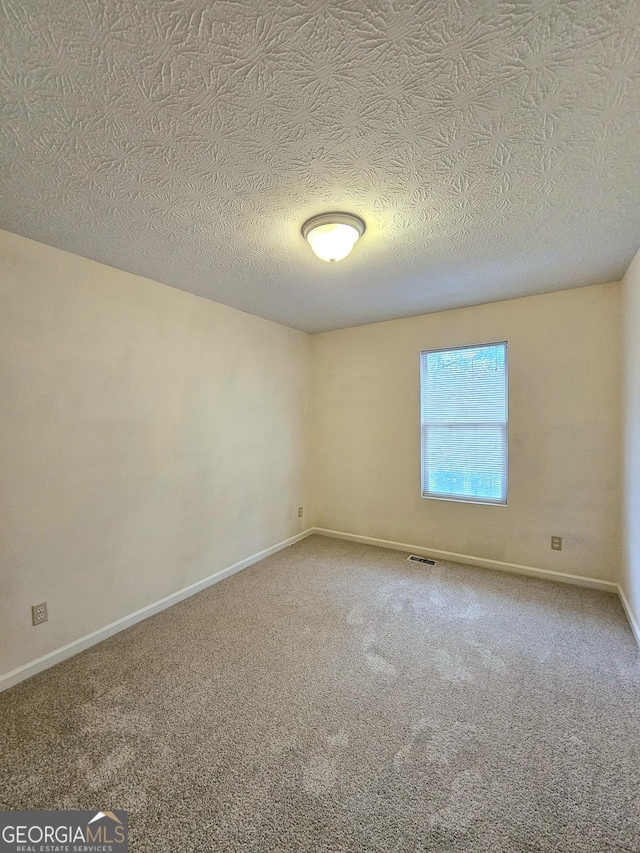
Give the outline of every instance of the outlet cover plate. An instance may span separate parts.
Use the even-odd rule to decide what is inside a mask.
[[[48,619],[47,603],[45,602],[40,604],[32,606],[32,624],[35,626],[47,621]]]

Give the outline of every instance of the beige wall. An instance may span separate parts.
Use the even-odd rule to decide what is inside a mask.
[[[624,447],[625,510],[624,515],[624,540],[625,554],[622,586],[636,622],[640,627],[640,250],[636,255],[623,281],[624,351],[625,358],[624,411],[625,440]]]
[[[312,474],[316,526],[488,559],[615,581],[619,581],[621,485],[620,284],[614,283],[325,333],[312,337],[314,445]],[[502,340],[509,342],[509,492],[507,508],[424,499],[420,497],[419,358],[420,350]],[[551,534],[563,536],[563,552],[550,551]]]
[[[310,522],[305,480],[309,337],[299,332],[5,232],[0,232],[0,385],[2,397],[0,420],[0,520],[2,559],[0,581],[0,675],[300,532]],[[30,605],[48,601],[49,622],[31,627]],[[308,508],[304,519],[297,518],[298,504]]]
[[[0,501],[0,676],[312,526],[614,581],[620,579],[621,351],[620,285],[603,285],[310,336],[5,232],[0,232],[0,391]],[[509,341],[510,399],[510,490],[507,508],[424,500],[420,497],[418,376],[420,349],[505,339]],[[640,613],[640,349],[640,262],[637,257],[625,280],[627,431],[627,596]],[[47,600],[50,621],[35,629],[30,624],[30,605]],[[549,551],[551,533],[565,537],[561,554]]]

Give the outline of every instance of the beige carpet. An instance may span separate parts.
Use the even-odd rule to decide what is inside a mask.
[[[130,813],[131,851],[266,851],[270,853],[362,851],[455,851],[461,853],[508,851],[640,851],[640,658],[617,598],[603,593],[458,565],[417,566],[407,563],[404,554],[314,536],[1,695],[1,808],[127,809]]]

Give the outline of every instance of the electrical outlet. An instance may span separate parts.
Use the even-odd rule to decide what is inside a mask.
[[[32,606],[32,624],[35,626],[47,621],[48,619],[47,603],[45,602],[40,604]]]
[[[303,507],[301,506],[299,507],[298,508],[298,516],[300,519],[303,515]]]
[[[551,536],[551,549],[553,550],[562,551],[562,537],[558,536]]]

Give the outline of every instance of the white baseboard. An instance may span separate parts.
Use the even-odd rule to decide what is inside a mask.
[[[575,585],[613,593],[619,597],[635,639],[640,647],[640,629],[627,599],[620,585],[609,581],[515,564],[419,546],[320,528],[312,528],[311,533],[396,550],[414,553],[421,556],[429,556],[466,564],[479,566],[497,570]]]
[[[207,588],[277,552],[313,534],[313,527],[298,534],[232,565],[112,623],[5,674],[0,677],[0,692],[7,689],[32,676],[65,660],[123,630]]]
[[[287,547],[314,534],[423,555],[520,574],[607,591],[618,595],[637,643],[640,647],[640,629],[623,590],[618,584],[602,580],[498,561],[402,543],[320,528],[309,528],[300,533],[232,565],[108,625],[51,652],[12,671],[0,676],[0,692],[7,689],[32,676],[65,660],[123,630],[181,601]]]
[[[619,588],[617,583],[538,568],[505,562],[414,545],[319,528],[312,528],[313,533],[385,548],[409,552],[422,556],[430,556],[461,563],[484,567],[511,573],[546,579],[605,591],[617,594]]]
[[[640,627],[635,617],[629,602],[622,587],[619,584],[618,588],[618,592],[620,600],[630,625],[633,634],[639,647],[640,647]]]

